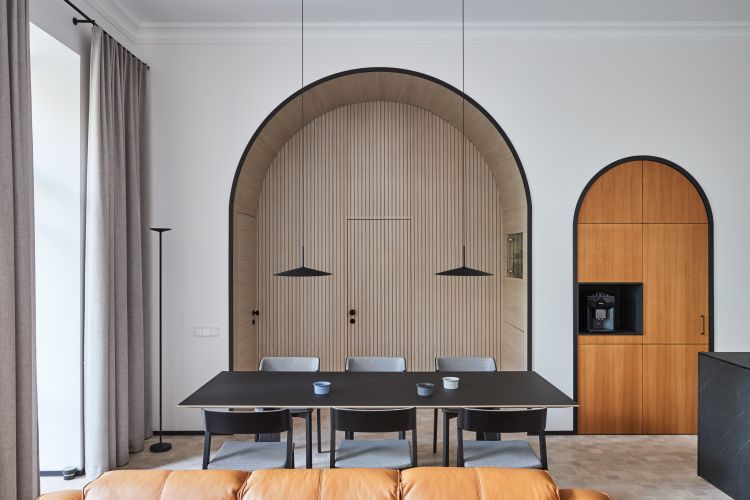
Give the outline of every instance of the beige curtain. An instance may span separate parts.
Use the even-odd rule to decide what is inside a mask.
[[[33,214],[33,176],[28,4],[27,0],[0,0],[0,500],[35,499],[39,491],[38,468],[35,344],[34,233]]]
[[[95,25],[92,31],[90,70],[89,120],[86,199],[84,307],[84,419],[85,469],[89,477],[128,463],[130,453],[144,449],[144,441],[152,432],[150,401],[148,278],[148,203],[146,66]]]

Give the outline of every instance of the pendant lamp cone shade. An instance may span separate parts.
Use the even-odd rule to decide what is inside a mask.
[[[305,278],[329,276],[331,273],[311,268],[305,266],[305,213],[304,209],[305,203],[304,148],[303,146],[304,136],[304,91],[300,96],[300,105],[301,109],[300,120],[301,125],[300,132],[300,147],[299,151],[300,165],[300,219],[301,255],[301,266],[296,268],[274,274],[275,276],[284,277]],[[301,88],[304,88],[304,0],[301,0]]]
[[[304,264],[304,246],[302,249],[302,266],[300,267],[277,273],[275,273],[275,276],[288,277],[318,277],[331,275],[331,273],[307,267]]]
[[[466,225],[465,218],[465,143],[466,143],[465,130],[465,38],[464,34],[465,30],[465,17],[464,0],[461,1],[462,20],[462,107],[461,111],[462,115],[461,167],[461,228],[462,250],[462,266],[437,273],[435,275],[446,276],[481,277],[493,275],[487,272],[471,268],[466,266],[466,262],[465,229]]]
[[[466,250],[464,245],[462,255],[462,266],[460,267],[436,273],[436,275],[447,276],[462,276],[473,277],[492,276],[492,273],[487,272],[471,268],[466,266],[466,260],[465,256]]]

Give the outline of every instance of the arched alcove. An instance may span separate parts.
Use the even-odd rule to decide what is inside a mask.
[[[279,105],[266,119],[252,137],[237,168],[230,201],[230,368],[255,370],[260,355],[319,355],[324,370],[342,370],[345,355],[405,355],[411,370],[429,370],[435,355],[496,355],[501,369],[530,369],[530,199],[526,179],[517,154],[497,122],[475,102],[450,85],[423,74],[392,68],[366,68],[335,74],[308,85]],[[281,278],[272,274],[299,265],[299,201],[300,141],[304,135],[306,263],[333,272],[331,277],[307,279]],[[460,173],[462,149],[466,159],[466,213],[467,261],[486,267],[494,274],[488,278],[437,277],[435,273],[460,263]],[[523,276],[508,277],[506,236],[523,234]],[[466,97],[464,131],[462,135],[462,97]],[[304,92],[304,118],[300,104]]]
[[[596,174],[585,187],[578,201],[574,218],[574,292],[573,296],[574,396],[580,406],[575,411],[574,426],[576,431],[585,434],[689,434],[697,432],[697,352],[713,350],[713,217],[709,202],[699,183],[685,170],[673,162],[653,156],[632,156],[612,163]]]

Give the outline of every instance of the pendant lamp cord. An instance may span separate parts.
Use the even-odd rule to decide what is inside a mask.
[[[301,254],[302,266],[305,267],[305,257],[304,253],[305,239],[305,218],[304,214],[305,192],[305,173],[304,150],[304,92],[301,92],[301,123],[299,145],[300,179],[300,220],[301,226],[300,230],[301,236]],[[304,0],[301,0],[301,79],[300,90],[304,89]]]

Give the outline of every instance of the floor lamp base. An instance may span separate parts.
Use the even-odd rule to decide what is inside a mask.
[[[160,443],[155,443],[150,446],[149,450],[154,453],[162,453],[171,450],[172,446],[170,443],[164,442],[158,442]]]

